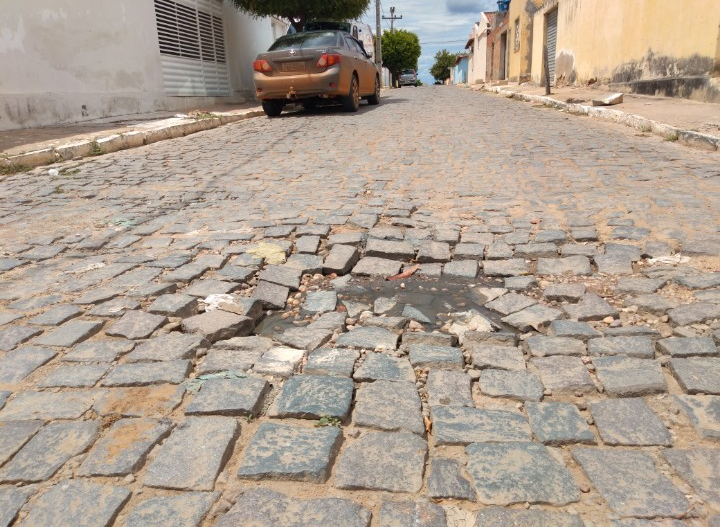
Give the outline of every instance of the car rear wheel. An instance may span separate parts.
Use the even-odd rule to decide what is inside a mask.
[[[342,104],[345,111],[352,112],[356,112],[359,110],[360,102],[359,82],[357,76],[354,73],[351,80],[350,90],[348,95],[342,98]]]
[[[376,75],[375,82],[375,90],[373,94],[374,95],[369,96],[367,99],[369,105],[378,105],[380,101],[380,84],[379,79]]]
[[[284,105],[281,101],[273,100],[266,100],[262,102],[262,107],[265,113],[269,117],[275,117],[279,116],[282,112]]]

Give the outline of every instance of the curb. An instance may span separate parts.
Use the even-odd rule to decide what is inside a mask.
[[[617,110],[601,107],[596,107],[562,102],[550,97],[518,93],[502,87],[493,87],[476,89],[523,101],[539,103],[573,114],[586,116],[608,120],[631,127],[643,132],[650,132],[671,141],[677,141],[684,145],[712,152],[720,150],[720,137],[675,127],[674,126]]]
[[[15,169],[23,170],[64,161],[75,160],[90,156],[95,156],[151,144],[162,140],[178,138],[199,132],[219,127],[227,124],[265,115],[261,109],[245,111],[237,114],[219,114],[215,117],[203,119],[184,119],[180,122],[150,130],[140,131],[136,130],[124,133],[105,136],[98,136],[92,139],[74,142],[55,147],[51,147],[10,156],[0,155],[0,168]]]

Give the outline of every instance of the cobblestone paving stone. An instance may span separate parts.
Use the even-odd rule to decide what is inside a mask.
[[[717,527],[720,523],[720,357],[720,155],[692,150],[611,125],[458,89],[428,87],[388,92],[381,105],[350,115],[328,108],[245,121],[195,135],[58,166],[59,176],[42,169],[4,177],[0,189],[0,486],[0,527],[169,525],[181,527],[277,526],[600,527]],[[398,122],[414,122],[399,133]]]

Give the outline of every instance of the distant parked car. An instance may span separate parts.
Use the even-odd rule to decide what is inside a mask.
[[[413,69],[406,69],[402,70],[399,76],[399,87],[408,86],[412,86],[417,87],[418,85],[417,72]]]
[[[306,107],[314,107],[318,102],[338,100],[346,110],[354,112],[359,109],[360,100],[364,98],[372,105],[379,104],[380,92],[380,79],[377,68],[365,52],[359,41],[346,32],[334,30],[304,32],[282,36],[264,53],[259,54],[254,63],[254,80],[257,97],[261,100],[264,112],[270,117],[279,116],[287,103],[300,102]]]

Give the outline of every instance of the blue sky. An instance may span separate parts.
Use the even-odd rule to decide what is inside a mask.
[[[434,62],[434,54],[445,47],[451,52],[463,51],[465,44],[475,22],[479,21],[479,14],[484,11],[497,11],[497,0],[385,0],[381,2],[383,15],[390,17],[390,7],[394,5],[396,17],[402,15],[404,19],[395,21],[395,27],[412,31],[418,35],[422,46],[422,54],[419,60],[418,73],[423,83],[432,83],[433,79],[428,71]],[[375,0],[371,0],[371,5],[363,19],[367,23],[375,30]],[[383,30],[390,30],[390,20],[383,20]]]

